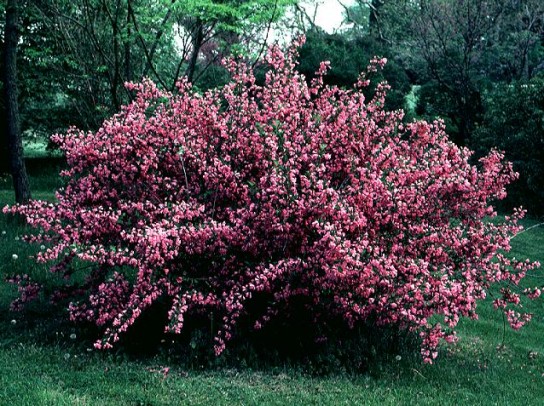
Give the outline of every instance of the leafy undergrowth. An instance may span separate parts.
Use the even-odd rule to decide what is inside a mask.
[[[460,342],[443,348],[435,366],[423,365],[416,351],[411,351],[410,340],[400,340],[395,348],[383,348],[369,341],[362,344],[372,348],[347,348],[344,353],[341,344],[332,343],[322,357],[296,362],[291,358],[258,357],[250,350],[224,356],[215,361],[195,353],[193,341],[186,340],[185,351],[167,341],[158,343],[154,351],[143,355],[141,347],[122,346],[114,352],[98,352],[92,348],[92,331],[78,328],[66,322],[65,314],[44,302],[37,302],[22,313],[13,313],[7,310],[16,293],[13,286],[1,281],[0,289],[0,404],[83,405],[256,404],[524,404],[541,404],[544,400],[544,303],[541,299],[528,303],[526,310],[534,314],[532,322],[517,332],[506,326],[501,313],[492,310],[489,302],[479,306],[480,321],[462,320],[459,331]],[[24,231],[17,222],[2,215],[0,219],[0,265],[1,278],[17,269],[31,269],[33,273],[46,273],[46,268],[35,264],[31,257],[36,251],[17,238]],[[510,255],[544,262],[544,227],[537,227],[515,237]],[[539,270],[522,282],[528,286],[544,286],[544,272]],[[360,356],[364,368],[346,368],[341,356],[357,359],[358,350],[365,354]],[[2,205],[12,199],[9,191],[0,191]],[[41,193],[38,198],[53,199],[52,193]],[[146,343],[142,338],[132,335],[131,342]],[[535,225],[535,221],[525,220],[525,228]]]

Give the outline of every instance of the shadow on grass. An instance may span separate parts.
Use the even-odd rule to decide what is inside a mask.
[[[189,317],[180,335],[162,333],[166,320],[164,308],[156,306],[143,313],[132,327],[123,335],[112,351],[99,351],[104,356],[134,362],[156,362],[176,365],[186,370],[199,371],[214,371],[224,369],[236,369],[258,371],[282,371],[288,369],[313,376],[342,375],[363,375],[378,376],[392,364],[396,364],[401,359],[420,364],[418,340],[413,336],[392,328],[380,328],[370,325],[360,325],[350,331],[341,320],[329,325],[326,331],[322,326],[318,329],[308,318],[302,317],[272,321],[260,331],[254,331],[248,327],[249,323],[242,319],[232,340],[228,342],[226,350],[218,358],[213,351],[214,338],[212,332],[213,323],[210,318],[201,316]],[[95,341],[101,337],[101,331],[90,324],[69,322],[66,308],[50,304],[42,299],[31,303],[21,312],[3,311],[0,315],[0,344],[5,347],[17,345],[36,346],[74,353],[91,353]],[[16,296],[14,287],[4,285],[0,294],[2,298],[0,304],[5,310],[9,304],[8,298]],[[328,336],[327,340],[316,340],[317,335]]]

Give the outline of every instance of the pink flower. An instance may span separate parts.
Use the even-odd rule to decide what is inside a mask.
[[[494,282],[506,287],[493,306],[505,312],[512,327],[518,328],[530,318],[511,310],[523,304],[517,285],[538,263],[509,259],[500,253],[510,250],[510,238],[520,230],[518,221],[525,213],[520,209],[502,223],[486,221],[495,214],[489,202],[505,197],[505,186],[518,177],[499,151],[493,151],[476,166],[469,163],[472,152],[449,141],[442,121],[402,124],[403,112],[383,110],[388,85],[379,83],[374,94],[366,98],[361,88],[369,85],[368,75],[384,66],[385,58],[374,58],[351,90],[323,85],[329,63],[322,63],[310,85],[296,69],[297,44],[304,42],[302,37],[286,51],[272,45],[265,59],[269,65],[264,84],[258,84],[250,66],[241,61],[225,60],[233,80],[222,88],[199,94],[185,81],[179,82],[177,94],[165,93],[149,80],[127,86],[136,93],[135,99],[93,133],[73,129],[51,137],[67,155],[66,186],[58,191],[56,203],[33,201],[25,205],[4,208],[4,212],[19,213],[39,232],[25,238],[43,248],[37,255],[38,262],[52,262],[51,271],[59,274],[64,282],[51,299],[69,301],[70,319],[93,322],[104,331],[95,348],[109,349],[142,314],[159,300],[171,303],[165,331],[180,333],[187,318],[199,313],[212,316],[216,327],[215,352],[220,355],[234,334],[240,317],[252,317],[256,330],[274,317],[287,317],[301,298],[315,323],[328,323],[340,317],[349,327],[367,319],[421,333],[423,360],[433,362],[441,341],[453,342],[460,317],[477,318],[476,307]],[[39,286],[24,276],[15,276],[21,297],[15,308],[38,295]],[[267,305],[257,311],[252,305],[257,298]],[[428,323],[438,315],[445,325]],[[536,299],[541,290],[526,293]]]

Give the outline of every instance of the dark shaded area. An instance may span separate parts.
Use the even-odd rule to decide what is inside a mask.
[[[476,152],[476,157],[483,155],[491,148],[496,148],[505,152],[506,159],[512,162],[514,168],[520,175],[519,180],[508,186],[508,195],[506,199],[498,204],[501,209],[510,210],[514,207],[521,205],[533,214],[544,215],[544,76],[537,76],[527,81],[514,81],[508,84],[497,84],[485,93],[484,106],[485,113],[482,119],[482,125],[477,128],[470,140],[470,145]]]
[[[211,369],[225,367],[259,369],[281,368],[288,365],[315,375],[325,375],[333,373],[365,374],[379,371],[382,366],[395,361],[398,356],[419,362],[419,337],[392,326],[377,326],[371,318],[364,323],[358,323],[352,330],[339,318],[330,318],[328,323],[316,322],[310,319],[310,312],[306,310],[307,304],[302,302],[292,304],[289,316],[277,316],[259,330],[253,328],[254,318],[248,315],[243,316],[236,325],[234,335],[221,355],[216,357],[213,350],[215,332],[218,327],[218,315],[205,316],[196,312],[189,312],[180,335],[163,333],[167,319],[166,314],[168,308],[165,303],[158,302],[142,314],[123,336],[114,350],[119,355],[123,354],[132,358],[164,356],[189,369]],[[78,331],[93,341],[100,333],[95,327],[88,326]],[[253,312],[262,307],[262,303],[254,303],[249,307]]]
[[[328,34],[315,29],[306,33],[306,42],[300,51],[300,59],[299,70],[310,80],[315,77],[315,73],[321,61],[330,61],[331,68],[324,80],[326,84],[351,89],[361,73],[365,71],[369,62],[374,56],[387,57],[388,61],[383,71],[376,72],[372,77],[372,87],[366,90],[368,96],[372,94],[375,87],[380,81],[387,81],[391,87],[386,103],[386,109],[393,110],[404,108],[404,97],[410,90],[411,85],[407,73],[394,59],[391,50],[367,37],[351,37],[339,34]]]
[[[6,6],[6,17],[4,34],[3,61],[3,84],[5,108],[6,130],[7,143],[9,152],[9,167],[13,183],[13,187],[15,192],[15,198],[17,203],[26,203],[30,200],[31,195],[28,177],[24,163],[22,138],[19,113],[17,55],[18,44],[20,39],[19,34],[19,11],[20,5],[17,0],[8,0]]]

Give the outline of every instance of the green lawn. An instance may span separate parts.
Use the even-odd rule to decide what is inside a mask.
[[[367,374],[351,375],[341,373],[318,377],[309,373],[304,365],[289,365],[259,369],[246,367],[230,368],[208,368],[190,367],[167,354],[151,357],[135,357],[122,352],[104,353],[89,349],[92,342],[69,337],[78,331],[59,317],[44,303],[32,306],[27,314],[11,313],[7,308],[15,293],[12,287],[3,281],[5,274],[15,270],[46,274],[46,267],[33,264],[31,257],[35,251],[17,238],[24,229],[14,221],[0,214],[0,247],[0,396],[0,405],[211,405],[296,404],[337,405],[368,404],[372,405],[425,404],[454,405],[464,404],[501,405],[544,405],[544,299],[530,303],[528,310],[534,313],[534,319],[528,326],[516,332],[504,327],[502,315],[490,309],[489,303],[481,304],[479,321],[462,320],[459,328],[461,340],[457,345],[443,348],[435,365],[423,365],[417,355],[382,361]],[[511,255],[530,258],[544,263],[544,227],[537,227],[516,237]],[[527,285],[544,285],[544,271],[540,270],[527,280]],[[12,192],[0,189],[0,206],[13,201]],[[50,190],[33,195],[38,198],[54,199]],[[525,226],[535,225],[535,221],[525,220]],[[161,371],[165,367],[171,368],[165,377]]]

